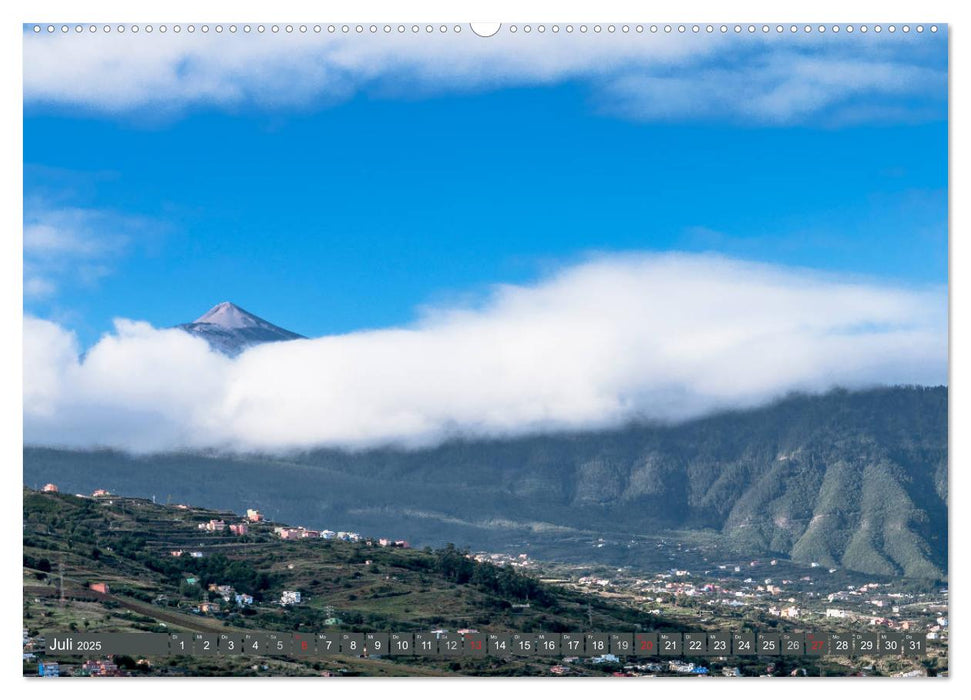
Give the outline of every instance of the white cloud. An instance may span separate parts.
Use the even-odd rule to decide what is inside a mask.
[[[34,300],[45,299],[53,296],[57,290],[57,286],[52,280],[47,278],[40,274],[30,272],[25,270],[23,285],[23,293],[25,298]]]
[[[24,294],[26,299],[36,301],[54,297],[65,283],[89,286],[112,272],[113,262],[127,251],[139,239],[143,243],[160,229],[159,225],[141,217],[124,215],[108,210],[62,206],[37,199],[29,199],[25,204],[23,237],[24,275]]]
[[[165,33],[24,35],[24,100],[29,105],[61,105],[110,114],[145,112],[175,114],[194,107],[279,109],[342,101],[361,91],[389,97],[430,93],[487,90],[503,86],[534,86],[577,80],[587,84],[599,109],[637,119],[731,119],[771,123],[803,122],[841,106],[870,121],[942,115],[946,93],[946,46],[942,35],[883,36],[877,35],[830,36],[666,34],[502,33],[487,40],[465,33],[331,35],[322,34]]]
[[[48,321],[27,317],[24,326],[24,389],[25,443],[115,447],[144,452],[182,448],[279,449],[330,446],[357,447],[386,443],[429,444],[455,434],[506,435],[548,430],[600,428],[635,419],[679,420],[725,407],[753,405],[792,390],[822,390],[836,385],[854,387],[885,383],[943,384],[947,373],[946,291],[942,288],[917,290],[705,255],[628,255],[606,257],[568,268],[531,286],[497,286],[481,306],[430,310],[411,326],[257,346],[232,359],[211,352],[205,342],[178,330],[157,330],[144,323],[121,321],[81,359],[72,333]]]
[[[668,120],[691,115],[695,118],[714,118],[727,115],[757,122],[783,124],[801,121],[814,115],[828,114],[830,121],[850,118],[846,112],[859,110],[858,105],[846,106],[856,96],[866,96],[870,101],[889,100],[886,104],[869,104],[871,120],[878,119],[881,113],[890,120],[918,118],[927,105],[907,110],[896,101],[902,98],[925,98],[946,95],[946,77],[942,71],[933,68],[863,56],[857,58],[808,56],[790,51],[776,51],[771,60],[747,66],[743,71],[733,67],[717,67],[686,74],[682,72],[663,75],[628,75],[613,81],[607,88],[613,110],[634,118]],[[828,110],[841,107],[834,116]]]

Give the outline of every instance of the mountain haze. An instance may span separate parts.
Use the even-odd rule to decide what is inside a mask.
[[[383,533],[424,545],[451,541],[478,549],[528,551],[537,558],[653,566],[657,555],[644,538],[690,538],[750,557],[769,555],[878,575],[939,579],[947,576],[947,521],[948,417],[946,388],[897,387],[854,392],[840,390],[816,396],[796,395],[758,409],[723,413],[673,426],[633,425],[617,430],[486,440],[456,440],[423,451],[387,448],[356,452],[321,450],[286,456],[225,456],[180,454],[134,457],[115,452],[75,452],[36,448],[24,449],[25,481],[30,486],[52,480],[67,489],[86,492],[96,488],[231,509],[258,507],[276,517],[315,526]]]
[[[228,301],[219,303],[193,322],[176,326],[207,341],[213,349],[228,355],[233,356],[252,346],[264,343],[300,339],[305,337],[269,323]]]

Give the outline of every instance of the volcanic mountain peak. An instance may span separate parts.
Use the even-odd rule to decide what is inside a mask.
[[[205,339],[213,349],[228,355],[235,355],[252,346],[264,343],[299,339],[305,337],[279,327],[253,314],[230,302],[220,302],[193,322],[179,325],[178,327],[198,337]]]
[[[229,301],[225,301],[216,305],[192,323],[199,324],[211,324],[226,328],[267,327],[276,327],[266,321],[250,313]]]

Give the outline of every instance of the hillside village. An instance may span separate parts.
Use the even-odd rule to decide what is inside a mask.
[[[948,628],[948,587],[910,581],[886,579],[874,581],[864,575],[811,566],[805,567],[773,559],[765,562],[756,560],[735,564],[721,564],[700,572],[673,569],[648,576],[628,569],[595,568],[545,564],[525,565],[538,573],[543,581],[572,588],[587,595],[600,595],[673,618],[740,621],[762,630],[796,623],[820,631],[888,631],[919,634],[927,640],[928,648],[946,656]]]
[[[59,629],[167,632],[181,630],[290,630],[419,631],[438,636],[483,631],[764,628],[836,630],[874,628],[918,631],[928,637],[931,653],[922,661],[832,660],[826,666],[806,667],[787,659],[736,664],[728,660],[629,661],[611,654],[563,658],[543,665],[520,659],[489,665],[428,660],[386,661],[386,673],[444,672],[545,675],[780,675],[846,672],[885,674],[943,675],[947,668],[947,593],[898,582],[859,580],[843,572],[773,560],[717,564],[697,574],[680,568],[656,573],[536,562],[526,554],[472,553],[456,549],[414,550],[403,540],[346,531],[297,527],[270,522],[254,507],[241,515],[117,496],[102,488],[89,495],[64,496],[52,483],[37,493],[26,489],[24,522],[25,674],[38,673],[44,632]],[[101,658],[102,666],[59,667],[66,673],[89,675],[148,672]],[[343,659],[337,664],[287,666],[287,673],[376,672]],[[266,667],[233,668],[233,673],[279,673],[278,659]]]
[[[267,528],[272,528],[272,534],[282,540],[334,540],[342,542],[361,543],[369,547],[389,547],[405,549],[411,547],[406,540],[393,540],[386,537],[373,538],[365,537],[356,532],[311,529],[300,526],[286,526],[269,523],[259,510],[250,508],[240,518],[211,518],[195,525],[200,532],[216,534],[225,533],[238,537],[244,537],[257,532],[266,533]],[[231,584],[208,583],[205,599],[189,609],[195,614],[213,614],[232,604],[242,607],[254,605],[255,598],[251,593],[237,591]],[[89,494],[74,494],[75,498],[98,499],[110,506],[120,497],[100,487]],[[169,556],[176,558],[202,559],[205,555],[203,549],[188,549],[180,548],[169,550]],[[300,604],[302,600],[302,592],[284,590],[276,602],[284,607]],[[107,595],[110,591],[110,585],[104,582],[89,583],[89,590]],[[51,494],[60,493],[56,484],[48,483],[42,487],[41,492]],[[183,579],[188,586],[199,585],[199,577],[187,576]],[[173,508],[183,511],[189,511],[190,507],[183,504],[174,504]]]

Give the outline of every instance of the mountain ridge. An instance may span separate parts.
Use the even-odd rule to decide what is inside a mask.
[[[319,450],[287,455],[204,456],[184,454],[137,458],[110,452],[84,453],[28,448],[24,452],[25,478],[66,484],[73,489],[107,488],[127,493],[175,493],[180,498],[238,509],[255,505],[305,523],[373,531],[392,530],[416,544],[464,543],[476,549],[528,551],[537,558],[653,566],[657,558],[646,543],[680,530],[753,558],[770,555],[879,575],[939,579],[947,577],[947,388],[894,387],[851,392],[839,389],[822,395],[794,395],[758,409],[727,412],[673,426],[633,425],[615,430],[486,440],[466,438],[421,450],[377,448],[362,452]]]

